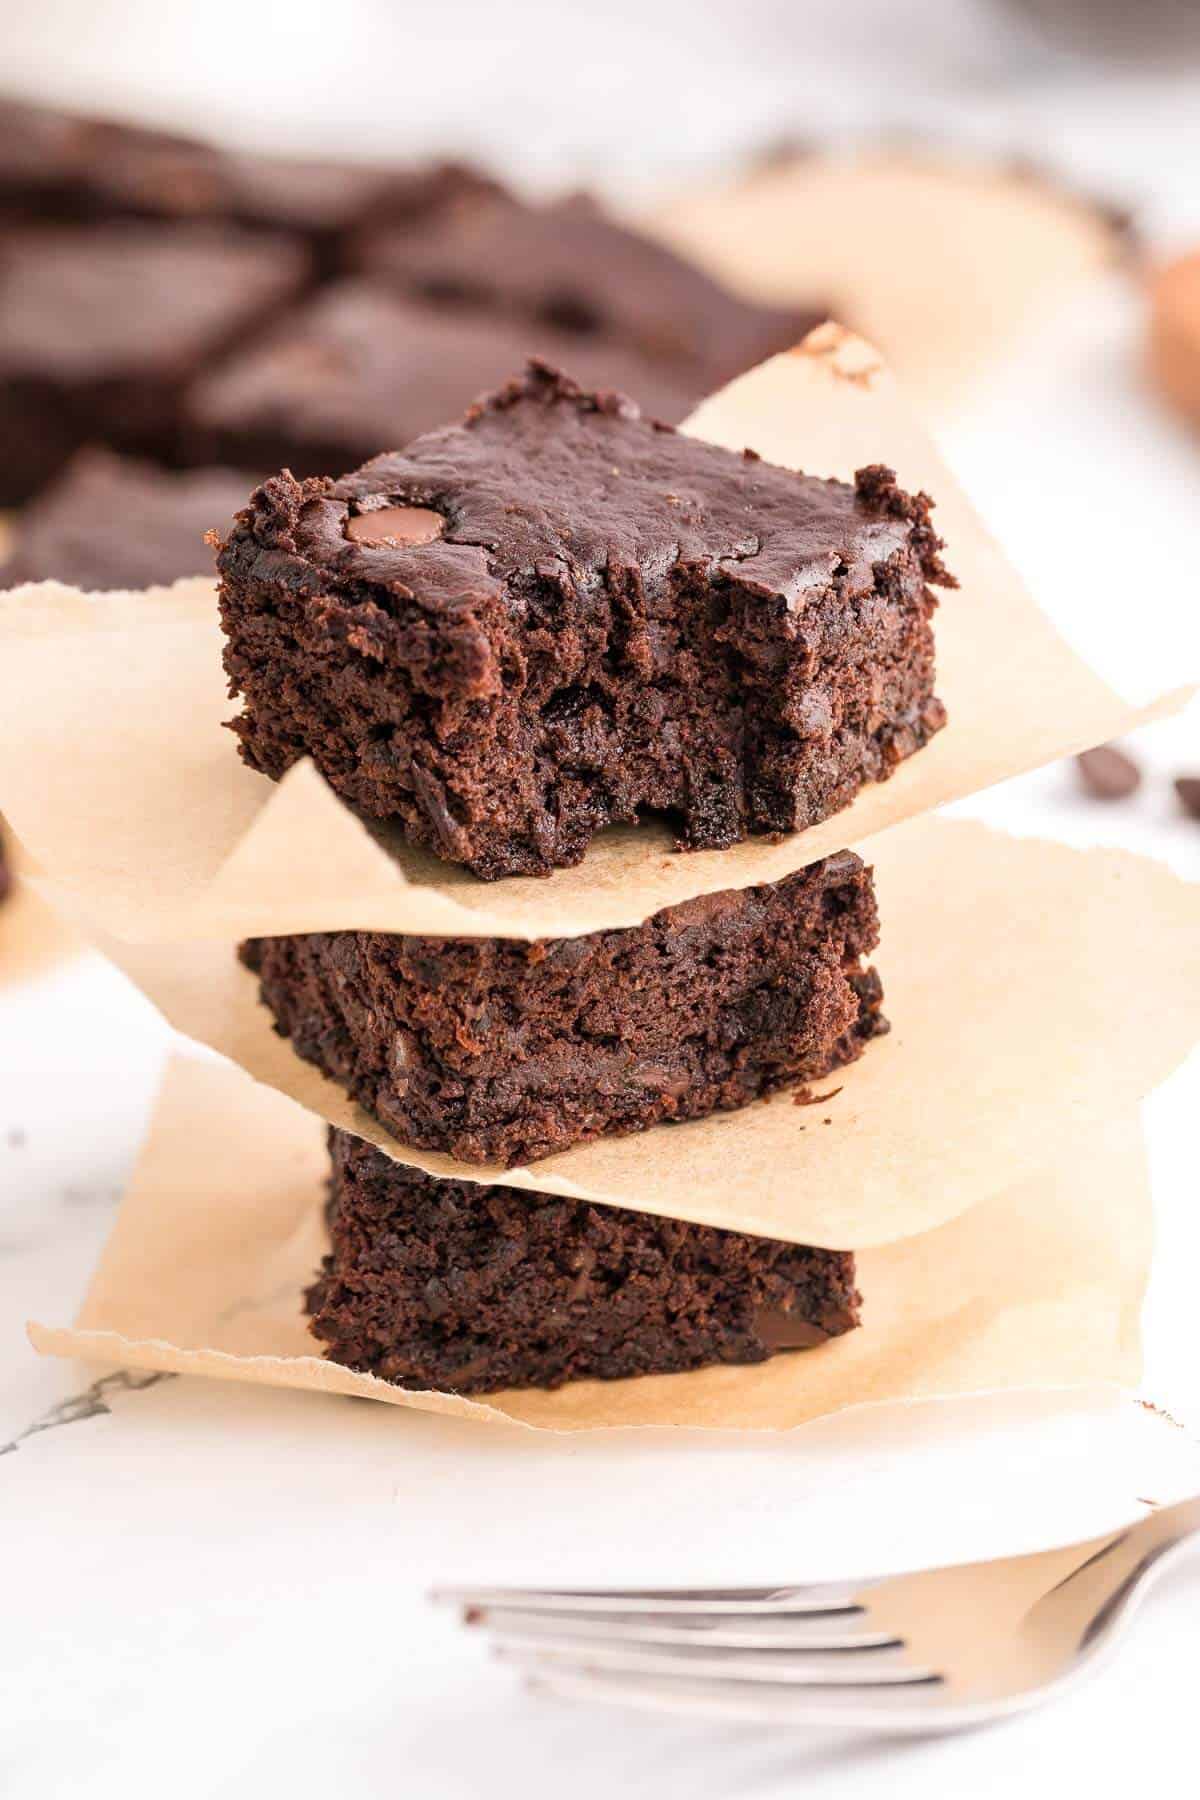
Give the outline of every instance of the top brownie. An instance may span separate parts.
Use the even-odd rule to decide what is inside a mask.
[[[245,708],[233,725],[248,763],[276,779],[305,754],[353,806],[486,879],[576,864],[600,829],[654,811],[672,818],[684,847],[724,848],[750,833],[799,831],[845,806],[865,782],[885,778],[945,721],[933,691],[932,582],[948,584],[925,495],[908,496],[884,467],[861,469],[853,486],[807,476],[684,437],[650,420],[617,393],[592,394],[538,363],[454,426],[432,433],[336,482],[276,476],[254,493],[218,557],[227,676]]]
[[[551,205],[532,206],[506,194],[450,206],[421,232],[387,231],[365,238],[361,264],[371,276],[427,300],[490,314],[631,348],[665,365],[689,370],[703,394],[768,357],[797,343],[826,316],[824,309],[789,310],[757,305],[733,294],[678,254],[608,217],[591,198],[580,194]]]

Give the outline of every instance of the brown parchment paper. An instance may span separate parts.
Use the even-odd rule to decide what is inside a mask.
[[[1019,1388],[1135,1383],[1140,1372],[1139,1315],[1150,1257],[1150,1207],[1139,1131],[1127,1112],[1078,1138],[1060,1137],[1052,1170],[1013,1187],[940,1230],[859,1256],[864,1327],[817,1350],[745,1368],[714,1368],[680,1376],[575,1383],[556,1392],[510,1391],[478,1401],[437,1392],[410,1393],[319,1359],[302,1317],[300,1296],[323,1254],[320,1202],[327,1165],[318,1121],[224,1065],[180,1060],[170,1067],[149,1140],[74,1328],[31,1327],[32,1341],[43,1353],[369,1398],[470,1418],[563,1430],[627,1426],[788,1428],[857,1404]]]
[[[277,786],[243,768],[223,721],[229,717],[212,586],[200,580],[138,594],[85,595],[49,582],[0,596],[0,796],[52,896],[113,936],[140,942],[350,928],[445,935],[564,936],[640,922],[659,908],[703,892],[777,879],[825,854],[1017,772],[1121,734],[1182,704],[1184,692],[1139,709],[1120,700],[1070,651],[1028,595],[903,403],[870,347],[829,326],[703,403],[687,429],[727,446],[753,445],[774,461],[847,477],[865,462],[890,461],[907,485],[934,493],[949,562],[963,585],[943,595],[937,619],[939,687],[952,723],[923,750],[829,821],[775,845],[758,840],[720,852],[674,854],[666,830],[647,827],[603,833],[579,868],[489,884],[430,856],[372,836],[305,762]]]
[[[574,1147],[526,1167],[504,1171],[409,1148],[390,1136],[275,1033],[252,975],[236,963],[232,944],[106,947],[178,1029],[227,1055],[261,1081],[403,1161],[440,1175],[542,1190],[804,1243],[864,1248],[928,1230],[1042,1167],[1055,1141],[1130,1110],[1200,1040],[1200,891],[1151,862],[1118,852],[1084,851],[1006,836],[975,823],[932,818],[910,822],[876,838],[872,847],[884,940],[877,955],[892,1033],[869,1044],[859,1062],[817,1084],[819,1104],[799,1105],[788,1091],[735,1112]]]
[[[803,154],[674,196],[643,225],[749,297],[780,304],[823,304],[881,346],[916,404],[939,415],[952,415],[977,383],[997,366],[1011,342],[1056,303],[1128,255],[1128,239],[1104,208],[1030,172],[938,152],[880,146],[853,153]]]

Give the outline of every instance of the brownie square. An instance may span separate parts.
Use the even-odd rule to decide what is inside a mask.
[[[934,688],[931,582],[947,583],[926,495],[908,496],[884,467],[861,469],[853,486],[800,474],[675,434],[612,392],[592,393],[537,363],[453,427],[432,433],[332,484],[275,477],[256,493],[219,555],[226,672],[245,709],[233,725],[248,763],[275,778],[307,754],[337,791],[369,817],[396,821],[410,839],[488,879],[578,863],[598,830],[650,811],[671,817],[686,847],[723,848],[753,832],[795,832],[843,808],[865,782],[885,778],[945,722]]]
[[[292,244],[199,226],[155,227],[122,221],[103,225],[22,230],[9,235],[0,246],[0,435],[8,449],[0,475],[0,504],[19,502],[45,484],[83,442],[100,439],[167,461],[175,451],[181,391],[209,361],[296,293],[308,272],[305,254]]]
[[[815,1079],[858,1056],[868,1038],[885,1030],[878,976],[862,962],[878,943],[878,920],[870,871],[851,853],[840,853],[778,883],[709,895],[665,909],[640,926],[560,940],[440,939],[353,931],[251,939],[241,952],[282,1035],[401,1140],[470,1162],[514,1165],[584,1141],[737,1108],[782,1086]]]
[[[175,223],[221,220],[228,213],[223,155],[216,147],[182,134],[105,119],[80,119],[77,123],[76,209],[82,217],[101,220],[128,218]]]
[[[37,106],[9,97],[0,97],[0,220],[59,218],[73,198],[78,160],[80,120],[63,111]]]
[[[572,334],[578,338],[624,344],[668,365],[689,371],[701,394],[798,341],[826,316],[823,309],[783,310],[748,303],[672,251],[609,218],[587,195],[537,207],[503,195],[450,208],[421,233],[384,232],[365,240],[360,259],[367,274],[430,301],[480,310]]]
[[[291,471],[295,476],[338,474],[458,416],[481,394],[506,380],[534,348],[561,354],[565,348],[561,334],[485,317],[462,317],[428,305],[409,303],[367,283],[345,282],[326,290],[201,380],[186,402],[186,439],[192,459]],[[630,350],[590,346],[585,373],[602,384],[628,387],[648,410],[675,422],[685,417],[701,394]]]
[[[497,184],[477,168],[449,160],[405,167],[227,152],[222,158],[229,215],[247,226],[297,233],[307,240],[323,272],[335,273],[345,266],[352,242],[371,226],[402,234],[424,228],[444,211],[465,200],[500,193]]]
[[[557,1387],[568,1381],[680,1372],[708,1365],[759,1363],[778,1351],[810,1349],[858,1326],[860,1305],[853,1254],[813,1248],[497,1186],[442,1180],[399,1166],[348,1132],[330,1131],[330,1253],[306,1299],[312,1327],[330,1359],[408,1388],[479,1392],[511,1387]]]
[[[213,572],[214,553],[204,536],[210,530],[226,531],[255,483],[251,475],[221,467],[180,473],[161,470],[146,462],[94,447],[79,452],[52,483],[18,514],[12,556],[0,565],[0,588],[53,578],[87,590],[142,588]]]

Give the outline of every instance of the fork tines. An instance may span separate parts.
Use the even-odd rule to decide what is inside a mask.
[[[469,1588],[440,1590],[434,1598],[459,1607],[466,1621],[484,1630],[497,1657],[520,1668],[541,1691],[675,1711],[852,1723],[868,1701],[872,1722],[879,1722],[881,1702],[900,1728],[913,1723],[924,1702],[943,1692],[938,1673],[913,1661],[901,1639],[870,1621],[868,1585],[853,1589],[833,1586],[719,1590],[557,1591]]]

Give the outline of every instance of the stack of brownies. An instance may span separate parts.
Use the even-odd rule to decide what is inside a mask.
[[[483,880],[547,877],[584,859],[597,832],[654,815],[671,821],[682,849],[722,850],[753,834],[796,833],[846,806],[863,784],[884,779],[945,723],[934,689],[933,586],[949,584],[926,496],[902,492],[887,467],[862,468],[853,485],[796,473],[676,434],[605,384],[592,391],[538,360],[466,415],[336,480],[277,474],[255,490],[218,553],[226,671],[243,708],[233,723],[245,761],[274,779],[306,755],[350,807]],[[654,1216],[656,1173],[672,1158],[672,1124],[755,1103],[780,1087],[805,1085],[863,1054],[886,1026],[872,955],[880,936],[870,869],[846,851],[771,885],[709,892],[626,928],[565,939],[449,939],[348,931],[255,938],[240,951],[280,1032],[394,1136],[396,1159],[340,1130],[330,1134],[329,1253],[306,1298],[313,1330],[333,1359],[407,1387],[473,1392],[747,1362],[821,1344],[859,1324],[854,1257]],[[646,1211],[634,1212],[506,1187],[495,1172],[591,1139],[644,1131]],[[406,1147],[457,1159],[453,1178],[433,1177],[405,1164]]]

